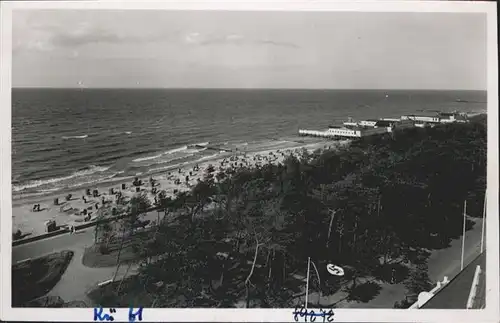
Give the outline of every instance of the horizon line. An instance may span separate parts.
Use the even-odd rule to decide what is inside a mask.
[[[12,86],[11,89],[43,89],[52,90],[50,89],[59,90],[250,90],[293,90],[316,91],[334,91],[338,90],[349,91],[460,91],[483,92],[487,92],[487,89],[458,89],[444,88],[440,89],[432,88],[391,88],[393,89],[385,88],[274,88],[270,87],[260,88],[244,88],[216,87],[210,88],[212,87],[62,87],[40,86]]]

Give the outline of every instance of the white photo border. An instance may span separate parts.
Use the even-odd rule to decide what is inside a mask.
[[[429,12],[484,13],[487,18],[487,105],[488,109],[487,174],[487,215],[486,238],[487,242],[486,279],[486,308],[482,310],[437,310],[361,309],[334,309],[334,322],[497,322],[500,316],[499,265],[498,158],[498,55],[496,2],[410,1],[259,1],[234,1],[228,2],[200,1],[164,1],[160,2],[138,1],[1,1],[1,23],[0,100],[1,113],[0,124],[0,213],[1,297],[0,319],[4,321],[93,321],[93,308],[44,308],[36,309],[11,307],[11,264],[12,242],[11,229],[12,225],[11,162],[11,97],[12,63],[12,14],[13,10],[34,9],[108,9],[135,10],[139,9],[164,10],[298,11],[337,11],[388,12]],[[293,309],[144,309],[143,321],[152,322],[176,321],[181,322],[205,321],[244,322],[279,322],[294,321]],[[120,310],[124,315],[117,315],[114,321],[128,321],[128,309]],[[322,318],[317,318],[315,322],[321,322]]]

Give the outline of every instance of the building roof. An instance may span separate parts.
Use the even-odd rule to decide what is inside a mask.
[[[389,121],[385,120],[379,120],[378,122],[377,120],[376,126],[381,127],[388,127],[392,125],[393,125],[394,122]]]
[[[486,252],[484,252],[480,255],[468,265],[454,278],[440,290],[426,303],[420,308],[425,309],[466,309],[466,307],[473,279],[477,265],[481,265],[481,269],[485,270],[485,266]]]
[[[411,114],[407,114],[409,115],[405,115],[403,116],[410,117],[420,117],[435,118],[440,117],[437,115],[427,115]]]

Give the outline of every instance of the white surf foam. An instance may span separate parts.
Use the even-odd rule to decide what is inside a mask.
[[[165,152],[165,154],[171,154],[183,151],[188,150],[188,146],[181,146],[183,147],[176,148]]]
[[[86,135],[76,136],[62,136],[61,138],[65,140],[70,139],[84,139],[88,137],[87,133]]]
[[[133,162],[139,162],[155,159],[159,158],[164,155],[163,154],[159,154],[159,155],[144,157],[138,158],[133,160]]]
[[[107,171],[110,167],[101,167],[92,165],[82,170],[77,171],[72,174],[68,176],[47,179],[45,180],[38,180],[29,182],[25,184],[19,185],[13,185],[12,190],[15,192],[19,192],[28,189],[34,188],[45,185],[50,184],[54,184],[63,181],[72,179],[78,177],[86,176],[94,174],[99,172],[103,172]]]
[[[221,155],[218,153],[211,155],[202,157],[195,162],[199,162],[215,158]]]
[[[195,144],[192,146],[205,146],[209,145],[210,142],[203,142]]]
[[[206,147],[198,149],[192,148],[187,147],[189,146],[184,146],[169,150],[157,155],[151,156],[141,157],[133,160],[132,162],[143,162],[145,161],[159,159],[165,156],[181,154],[177,157],[164,159],[158,161],[152,164],[146,165],[145,166],[153,165],[154,164],[163,163],[171,161],[182,158],[189,157],[195,154],[203,151],[207,149]]]

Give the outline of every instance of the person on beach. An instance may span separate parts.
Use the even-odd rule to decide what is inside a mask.
[[[395,282],[395,278],[396,270],[393,268],[391,272],[391,284],[394,284]]]

